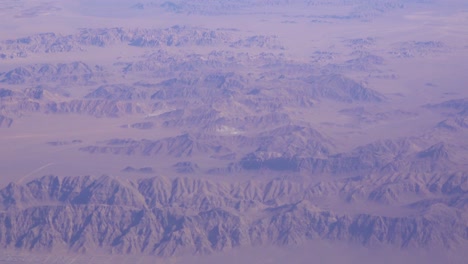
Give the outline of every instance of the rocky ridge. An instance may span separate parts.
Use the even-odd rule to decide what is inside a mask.
[[[418,1],[386,0],[381,0],[370,2],[363,0],[359,0],[350,2],[339,0],[324,1],[302,0],[295,1],[287,0],[275,0],[261,1],[245,0],[233,2],[231,1],[218,1],[208,4],[203,1],[192,1],[180,0],[172,1],[151,0],[147,1],[142,1],[129,7],[136,10],[158,10],[173,13],[204,15],[210,16],[215,15],[252,14],[272,12],[267,9],[270,8],[303,8],[340,7],[345,4],[349,9],[346,15],[339,17],[331,17],[328,19],[370,19],[394,10],[403,9],[408,4],[418,3]]]
[[[0,127],[10,127],[13,123],[13,119],[10,118],[2,115],[0,115]]]
[[[53,33],[42,33],[21,38],[15,39],[4,40],[0,42],[0,59],[7,59],[24,58],[35,53],[55,53],[78,52],[86,51],[86,47],[106,47],[114,45],[126,45],[136,47],[145,48],[195,46],[205,46],[228,45],[235,47],[245,46],[252,47],[258,47],[272,49],[282,49],[275,36],[253,36],[245,38],[241,36],[236,36],[236,32],[192,27],[175,25],[171,27],[162,29],[158,28],[154,29],[97,28],[84,28],[74,34],[65,35]]]
[[[369,199],[386,199],[383,197],[403,197],[403,193],[413,193],[426,199],[405,206],[418,209],[417,213],[406,216],[384,216],[371,213],[345,214],[320,208],[320,199],[324,196],[334,196],[340,193],[364,197],[367,193],[358,190],[359,180],[353,179],[343,180],[339,183],[300,184],[287,180],[274,180],[264,183],[252,181],[235,184],[230,184],[199,179],[181,178],[172,179],[161,177],[143,179],[136,182],[129,182],[104,176],[98,178],[86,177],[72,177],[60,178],[53,176],[42,177],[23,185],[10,184],[0,191],[1,212],[0,241],[3,248],[53,252],[64,249],[74,252],[88,252],[97,248],[108,252],[129,254],[138,253],[166,256],[186,254],[203,254],[248,245],[275,244],[279,245],[298,244],[305,241],[320,239],[350,241],[368,245],[390,244],[399,247],[443,247],[452,248],[464,243],[468,238],[466,230],[466,201],[468,175],[457,173],[450,176],[427,175],[411,179],[418,184],[399,180],[397,175],[387,178],[385,183],[367,194]],[[438,199],[428,199],[437,195]]]

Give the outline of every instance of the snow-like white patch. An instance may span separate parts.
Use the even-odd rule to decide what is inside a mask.
[[[216,132],[224,134],[228,134],[233,135],[241,134],[243,132],[235,128],[227,126],[219,126],[218,128],[217,126]]]

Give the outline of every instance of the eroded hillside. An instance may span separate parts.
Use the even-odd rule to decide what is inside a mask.
[[[289,252],[312,243],[341,243],[375,249],[388,247],[409,252],[461,252],[468,247],[468,116],[468,101],[466,67],[468,57],[467,4],[462,1],[404,1],[398,0],[354,1],[249,1],[52,1],[48,2],[21,0],[0,2],[0,176],[0,245],[6,259],[27,263],[29,257],[48,252],[60,256],[157,256],[169,262],[172,257],[214,255],[273,246]],[[453,263],[457,263],[460,253],[453,253]]]

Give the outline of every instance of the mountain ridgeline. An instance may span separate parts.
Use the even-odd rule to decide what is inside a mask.
[[[279,245],[297,244],[314,239],[343,240],[371,246],[389,244],[404,248],[421,247],[425,248],[438,247],[453,248],[466,242],[468,235],[466,227],[467,192],[468,174],[455,173],[447,179],[436,175],[427,180],[423,175],[418,179],[397,181],[396,176],[391,177],[395,183],[388,183],[384,189],[380,187],[363,191],[359,181],[349,179],[336,183],[305,184],[279,179],[263,182],[252,180],[240,183],[230,184],[190,178],[169,178],[159,177],[130,181],[117,180],[109,176],[93,177],[67,177],[45,176],[22,185],[10,184],[1,190],[0,243],[3,248],[53,252],[64,249],[74,252],[92,252],[97,249],[110,253],[141,253],[168,256],[185,254],[204,254],[244,246],[272,244]],[[412,194],[422,197],[436,197],[406,205],[414,212],[404,216],[388,216],[371,213],[344,214],[321,208],[314,203],[327,196],[342,195],[356,196],[356,192],[362,192],[358,195],[370,199],[382,199]]]

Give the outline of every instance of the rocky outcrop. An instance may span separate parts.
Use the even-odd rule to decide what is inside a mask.
[[[256,36],[252,36],[245,39],[242,39],[231,44],[231,47],[238,47],[251,48],[256,47],[272,49],[279,49],[284,51],[285,47],[281,45],[279,41],[277,36],[267,36],[260,35]]]
[[[0,128],[5,127],[10,127],[13,123],[13,119],[2,115],[0,115]]]
[[[425,105],[426,108],[438,110],[439,109],[454,112],[458,115],[464,117],[466,117],[468,113],[468,101],[467,97],[462,99],[457,99],[445,101],[437,104],[431,104]]]
[[[98,117],[116,117],[124,115],[140,114],[145,112],[143,107],[136,102],[122,101],[106,100],[94,99],[96,100],[78,99],[73,99],[61,98],[62,100],[53,101],[47,100],[40,100],[20,99],[13,103],[3,106],[7,111],[13,113],[20,112],[24,113],[31,112],[53,114],[73,114],[88,115]]]
[[[149,167],[136,168],[129,166],[128,166],[122,170],[122,172],[131,173],[142,173],[149,174],[154,173],[154,172],[153,168]]]
[[[13,96],[13,91],[9,89],[0,88],[0,98],[5,98]]]
[[[208,4],[204,1],[193,1],[181,0],[175,1],[153,0],[141,1],[130,7],[136,10],[156,10],[160,12],[165,12],[190,15],[194,14],[210,16],[217,15],[230,15],[241,14],[246,12],[256,14],[258,13],[263,14],[262,10],[267,10],[271,8],[281,8],[308,9],[317,7],[338,8],[344,3],[340,0],[320,1],[316,1],[304,0],[300,1],[282,0],[272,0],[264,1],[244,0],[235,2],[225,1],[215,1]],[[363,1],[356,1],[346,4],[350,6],[350,11],[344,15],[338,16],[335,15],[331,16],[322,15],[316,17],[323,18],[345,20],[357,19],[362,20],[370,19],[377,16],[396,10],[404,8],[408,2],[400,0],[386,0],[382,1],[371,2]]]
[[[100,66],[91,66],[79,61],[69,63],[49,64],[37,64],[18,67],[0,75],[0,82],[11,84],[26,84],[34,83],[32,84],[43,83],[56,83],[68,85],[73,84],[89,85],[94,83],[98,80],[101,80],[104,75]]]
[[[198,165],[195,163],[190,162],[186,161],[184,163],[184,161],[182,162],[178,162],[175,164],[173,166],[178,173],[185,173],[189,174],[194,173],[199,169]]]
[[[377,141],[357,148],[350,152],[334,154],[329,153],[333,146],[323,139],[314,141],[309,136],[308,143],[298,141],[298,149],[294,148],[295,144],[291,141],[287,144],[283,142],[281,146],[288,146],[288,148],[282,148],[278,147],[276,151],[264,151],[268,149],[272,150],[276,143],[267,141],[264,150],[260,148],[255,151],[244,156],[239,162],[240,166],[247,170],[257,170],[266,169],[276,171],[299,171],[330,174],[368,173],[372,172],[383,173],[391,173],[402,172],[415,173],[438,172],[461,167],[451,158],[458,155],[454,146],[441,142],[432,145],[428,145],[418,140],[409,138]],[[292,140],[300,140],[296,137],[291,137]]]
[[[468,128],[468,117],[463,116],[459,116],[461,117],[449,118],[438,123],[436,126],[437,129],[453,131],[459,131]]]
[[[153,47],[210,46],[221,44],[238,46],[241,44],[244,46],[256,46],[271,49],[275,49],[281,47],[277,39],[271,37],[260,35],[250,37],[244,40],[234,32],[227,30],[214,30],[205,28],[182,26],[177,25],[167,28],[133,29],[125,28],[82,28],[78,33],[66,35],[51,33],[42,33],[16,39],[11,39],[0,42],[0,48],[3,59],[14,59],[18,57],[26,57],[32,53],[54,53],[77,52],[85,51],[87,47],[106,47],[114,45],[128,45],[136,47]]]
[[[313,77],[309,80],[311,87],[308,92],[315,98],[324,98],[344,102],[382,102],[385,98],[384,96],[375,91],[365,87],[361,84],[356,82],[355,81],[344,76],[334,74],[336,75],[321,76],[317,78]]]
[[[428,56],[436,54],[442,54],[450,52],[450,47],[444,43],[440,41],[413,41],[407,42],[398,43],[394,50],[389,53],[398,58],[407,58]]]
[[[136,91],[137,90],[133,87],[125,85],[120,85],[114,84],[116,85],[104,85],[99,87],[95,90],[85,96],[86,99],[94,99],[117,100],[122,101],[139,100],[147,98],[144,93]]]
[[[47,145],[52,146],[59,146],[70,145],[74,145],[83,143],[83,141],[78,139],[74,139],[76,140],[66,141],[52,141],[46,142]]]
[[[114,139],[104,142],[104,146],[89,146],[79,149],[82,151],[93,153],[106,153],[130,155],[160,156],[183,157],[190,157],[199,155],[208,156],[214,155],[227,154],[231,152],[230,150],[222,145],[218,142],[195,137],[195,136],[188,134],[184,134],[178,136],[165,138],[160,140],[144,140],[120,139]]]

